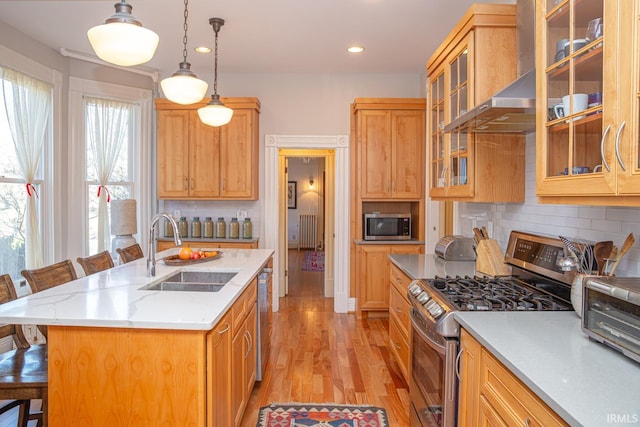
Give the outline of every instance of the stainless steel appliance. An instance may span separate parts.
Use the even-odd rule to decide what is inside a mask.
[[[476,254],[474,246],[474,241],[472,238],[456,235],[448,235],[442,237],[437,243],[435,247],[435,254],[444,260],[453,261],[471,261],[476,259]]]
[[[270,351],[271,319],[271,305],[269,300],[270,296],[269,289],[272,284],[272,268],[264,267],[258,278],[257,308],[258,312],[257,323],[257,339],[259,346],[257,353],[257,362],[256,380],[261,382]]]
[[[376,212],[372,213],[364,214],[363,227],[363,240],[411,240],[411,215],[404,213],[382,213]]]
[[[582,329],[591,339],[604,344],[618,351],[635,361],[640,362],[640,278],[596,277],[587,279],[583,285],[583,296]]]
[[[512,267],[512,275],[504,277],[436,277],[432,279],[415,280],[409,285],[407,293],[412,305],[411,313],[412,323],[412,350],[410,388],[411,406],[411,426],[428,426],[449,427],[456,425],[457,380],[456,373],[456,361],[458,353],[459,326],[452,315],[457,311],[491,311],[572,310],[570,299],[571,285],[575,272],[563,272],[556,264],[565,254],[564,245],[560,239],[516,231],[512,231],[504,260]]]

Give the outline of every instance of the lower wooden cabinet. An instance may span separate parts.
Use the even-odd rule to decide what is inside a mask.
[[[256,337],[257,313],[256,305],[257,297],[257,278],[253,284],[243,292],[232,308],[233,323],[232,330],[233,337],[231,347],[231,369],[228,371],[232,378],[231,387],[231,412],[233,419],[230,425],[239,426],[254,385],[256,376],[256,348],[257,344]]]
[[[390,282],[389,313],[389,331],[390,351],[398,363],[404,377],[405,381],[409,382],[410,354],[410,345],[411,323],[410,314],[411,304],[407,297],[407,288],[412,279],[408,276],[392,263],[390,267]]]
[[[258,248],[258,241],[251,241],[223,242],[217,242],[193,240],[183,240],[183,246],[190,246],[194,248],[220,248],[243,249],[254,249]],[[157,252],[176,247],[173,241],[156,241]]]
[[[231,390],[232,378],[230,374],[232,365],[231,353],[232,333],[231,314],[228,312],[218,323],[214,329],[207,334],[207,371],[208,375],[207,388],[207,395],[211,397],[207,399],[207,427],[224,426],[232,426],[231,407]]]
[[[535,427],[567,426],[568,424],[486,349],[473,338],[464,328],[461,333],[461,346],[460,369],[461,377],[459,390],[459,425],[502,426],[522,426]]]
[[[361,316],[363,311],[381,311],[388,312],[389,308],[390,285],[389,280],[391,262],[388,258],[388,255],[393,253],[404,254],[420,254],[424,252],[424,245],[404,244],[391,244],[387,245],[375,244],[362,244],[357,246],[357,298],[358,312]]]

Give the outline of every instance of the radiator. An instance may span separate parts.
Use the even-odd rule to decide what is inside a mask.
[[[298,249],[316,249],[317,243],[317,215],[300,215],[299,241],[298,245]]]

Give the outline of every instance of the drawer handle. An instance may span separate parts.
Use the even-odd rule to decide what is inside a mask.
[[[401,313],[402,311],[400,307],[397,307],[395,308],[397,312]]]
[[[401,349],[401,346],[395,342],[393,342],[394,345],[398,350]]]
[[[230,330],[230,325],[231,324],[227,323],[225,329],[224,329],[220,331],[217,332],[222,335],[223,334]]]
[[[526,418],[525,422],[525,426],[528,427],[530,427],[530,419],[528,418]]]
[[[460,362],[463,350],[461,349],[460,349],[456,357],[455,365],[456,375],[460,383],[462,381],[460,373]]]

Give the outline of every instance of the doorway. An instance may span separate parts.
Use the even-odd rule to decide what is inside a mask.
[[[265,135],[265,154],[264,223],[269,224],[264,231],[264,247],[274,249],[274,276],[275,284],[273,294],[273,307],[277,312],[279,305],[279,297],[285,295],[286,271],[284,265],[287,255],[286,229],[287,199],[287,182],[284,171],[286,156],[295,153],[311,153],[332,157],[325,165],[327,172],[327,187],[333,184],[333,197],[326,196],[327,204],[330,198],[333,202],[332,208],[327,205],[325,223],[325,281],[330,281],[334,299],[334,312],[345,313],[355,306],[355,301],[349,298],[350,287],[349,279],[349,138],[345,135],[323,136]]]
[[[287,150],[285,161],[287,189],[287,204],[286,225],[282,231],[287,234],[283,237],[286,243],[287,259],[285,265],[285,296],[289,296],[291,291],[299,291],[308,284],[315,287],[315,282],[321,282],[321,292],[317,296],[326,297],[333,297],[333,280],[325,280],[325,256],[333,253],[332,245],[325,251],[328,230],[326,226],[326,208],[333,206],[332,183],[328,187],[326,181],[327,177],[325,164],[335,158],[332,150],[328,156],[324,154],[325,150]],[[327,195],[332,200],[326,201]],[[307,281],[311,276],[313,281]],[[333,182],[334,176],[329,177]]]

